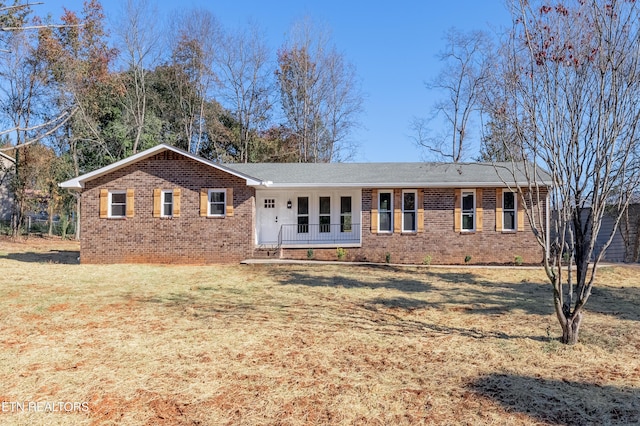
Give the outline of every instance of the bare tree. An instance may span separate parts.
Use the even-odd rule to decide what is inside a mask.
[[[443,67],[438,75],[426,85],[427,89],[444,92],[444,98],[436,102],[430,119],[414,118],[411,127],[414,134],[413,139],[418,146],[439,157],[455,162],[461,161],[465,156],[468,149],[467,144],[468,129],[472,116],[479,111],[482,104],[481,99],[485,82],[489,77],[491,60],[492,44],[487,34],[480,31],[462,32],[453,28],[446,32],[444,39],[447,46],[438,55]],[[431,135],[430,128],[435,120],[442,118],[446,124],[447,133],[441,137]]]
[[[240,150],[239,162],[249,162],[251,145],[259,130],[268,122],[269,114],[272,104],[273,85],[271,76],[273,71],[269,62],[269,50],[264,41],[264,36],[256,25],[252,24],[246,31],[240,31],[224,35],[218,51],[216,60],[221,84],[221,100],[233,115],[239,126],[237,134],[237,143]]]
[[[176,101],[180,103],[183,116],[182,125],[188,145],[187,149],[196,154],[200,152],[206,137],[206,129],[207,101],[212,98],[212,92],[217,82],[217,77],[214,72],[214,63],[216,51],[220,38],[220,28],[218,22],[210,11],[202,9],[194,9],[178,15],[174,22],[171,41],[172,61],[177,67],[178,92]]]
[[[123,102],[125,109],[132,118],[133,124],[133,134],[132,153],[135,154],[138,150],[145,127],[145,120],[147,112],[147,93],[148,89],[147,74],[157,61],[160,36],[157,30],[158,17],[156,11],[148,0],[126,0],[119,21],[120,25],[116,26],[121,47],[120,51],[126,55],[127,68],[124,74],[128,84],[126,85],[128,89],[124,95]]]
[[[349,155],[348,139],[351,131],[358,123],[357,118],[362,109],[363,97],[354,68],[329,42],[328,31],[318,30],[308,19],[297,24],[292,31],[290,39],[279,52],[277,73],[281,104],[289,127],[293,132],[298,141],[300,162],[328,162]]]
[[[525,170],[529,181],[528,188],[521,188],[529,222],[544,252],[544,268],[552,287],[555,312],[562,329],[562,343],[573,344],[578,342],[585,306],[591,295],[597,273],[597,267],[618,228],[622,216],[627,209],[632,191],[640,183],[637,150],[640,140],[640,29],[639,3],[631,0],[587,0],[569,5],[565,2],[549,5],[542,1],[512,0],[514,25],[506,49],[504,83],[514,101],[509,116],[518,139],[531,160]],[[547,201],[555,211],[549,217],[532,206],[543,205],[546,194],[540,184],[540,167],[549,171],[554,185]],[[603,217],[607,211],[615,211],[613,230],[602,247],[595,244],[601,229]]]

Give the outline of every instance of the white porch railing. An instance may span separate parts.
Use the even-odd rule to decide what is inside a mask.
[[[338,247],[342,245],[359,245],[361,242],[361,229],[360,224],[351,223],[349,224],[286,224],[282,225],[279,233],[278,242],[278,247],[297,246],[306,246],[321,245]]]

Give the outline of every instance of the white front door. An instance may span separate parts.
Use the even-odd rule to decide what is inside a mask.
[[[258,197],[257,216],[258,244],[263,245],[276,245],[278,242],[278,236],[281,224],[284,223],[287,209],[286,202],[283,198],[273,194]]]

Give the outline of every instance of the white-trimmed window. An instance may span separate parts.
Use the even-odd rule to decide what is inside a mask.
[[[475,190],[461,190],[461,225],[462,231],[475,231],[475,222],[476,211]]]
[[[309,233],[309,197],[297,197],[297,222],[298,226],[297,233]]]
[[[127,191],[109,191],[109,217],[114,218],[122,218],[126,217],[126,209]]]
[[[340,199],[340,232],[352,232],[352,196],[342,196]]]
[[[411,190],[406,190],[402,192],[402,232],[416,232],[417,230],[416,224],[417,212],[417,191]]]
[[[378,194],[378,213],[379,217],[378,226],[378,232],[393,232],[393,191],[380,191]]]
[[[503,217],[502,224],[502,231],[517,231],[517,198],[515,192],[507,191],[503,191],[502,210]]]
[[[174,213],[174,195],[172,190],[166,190],[161,192],[161,198],[162,202],[161,211],[161,217],[172,217]]]
[[[327,233],[331,232],[331,197],[325,196],[319,196],[319,233]]]
[[[226,189],[210,189],[208,192],[208,212],[207,212],[209,216],[224,217],[226,210]]]

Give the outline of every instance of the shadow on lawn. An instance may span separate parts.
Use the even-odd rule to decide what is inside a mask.
[[[594,286],[591,296],[586,306],[586,311],[593,312],[614,316],[621,319],[640,321],[640,309],[637,308],[640,304],[640,287],[626,287]]]
[[[347,266],[354,269],[342,271],[329,275],[323,272],[315,274],[313,270],[290,270],[282,271],[273,268],[273,277],[282,284],[353,289],[365,288],[376,289],[382,288],[400,291],[413,297],[380,297],[373,299],[370,303],[387,307],[411,310],[430,307],[456,309],[468,314],[506,314],[515,310],[521,310],[529,314],[546,316],[554,314],[551,285],[546,282],[511,282],[500,280],[491,281],[469,271],[457,272],[404,268],[400,267],[371,265]],[[640,321],[640,311],[636,308],[640,301],[640,288],[630,287],[595,286],[586,307],[587,312],[600,313],[622,319]],[[445,282],[448,286],[436,288],[438,282]],[[389,273],[385,275],[376,274],[381,271]]]
[[[423,335],[430,332],[440,335],[449,335],[453,334],[474,339],[494,338],[501,339],[520,339],[524,338],[542,342],[548,342],[549,338],[545,336],[537,336],[508,334],[501,331],[484,330],[473,328],[466,328],[428,322],[419,318],[406,317],[397,310],[408,311],[429,307],[430,303],[414,299],[404,298],[392,298],[386,299],[378,298],[359,306],[370,313],[363,316],[374,318],[379,325],[387,324],[389,327],[380,327],[378,332],[391,335],[411,333]],[[487,315],[496,314],[495,309],[490,312],[485,311]]]
[[[0,255],[0,259],[16,260],[17,261],[31,263],[43,263],[66,264],[79,264],[79,251],[55,250],[51,250],[47,252],[23,252],[11,253]]]
[[[288,270],[282,273],[276,269],[272,273],[272,277],[284,285],[301,285],[313,287],[332,287],[350,289],[366,288],[371,289],[377,289],[381,288],[397,290],[406,293],[422,293],[431,291],[432,287],[429,283],[417,276],[415,278],[410,276],[406,270],[393,276],[390,272],[388,279],[381,280],[369,274],[372,270],[367,266],[353,266],[357,272],[362,272],[362,274],[357,274],[357,278],[344,274],[339,274],[329,275],[325,274],[317,275],[304,271]]]
[[[487,330],[451,326],[421,320],[419,311],[416,318],[412,313],[425,309],[434,309],[459,313],[465,316],[496,316],[508,321],[511,314],[526,314],[552,317],[554,315],[551,286],[545,282],[510,282],[499,279],[490,280],[468,271],[459,272],[402,269],[390,270],[389,274],[379,274],[380,267],[355,266],[350,269],[340,269],[328,274],[326,270],[278,269],[271,269],[272,277],[281,284],[350,289],[387,289],[401,291],[402,295],[376,292],[375,297],[356,304],[363,310],[359,315],[377,321],[379,332],[395,334],[400,328],[406,332],[448,334],[456,334],[472,338],[527,339],[543,342],[549,341],[549,335],[528,335],[506,334],[501,329]],[[587,306],[587,311],[604,313],[625,319],[640,319],[640,314],[631,300],[637,302],[637,297],[629,296],[628,289],[607,288],[597,288]]]
[[[469,385],[470,389],[477,394],[491,399],[502,405],[507,411],[523,413],[542,422],[563,425],[608,424],[640,424],[640,388],[622,388],[589,383],[545,379],[505,374],[492,374],[477,379]]]
[[[322,272],[318,274],[304,270],[292,270],[280,271],[275,269],[272,276],[280,283],[286,285],[302,285],[314,287],[330,287],[350,289],[385,289],[396,290],[412,296],[411,298],[403,297],[379,297],[371,300],[370,304],[409,310],[428,308],[459,310],[469,314],[503,314],[517,308],[532,314],[543,315],[552,315],[551,294],[547,285],[536,283],[514,283],[486,280],[471,272],[446,272],[389,268],[377,266],[354,266],[351,271],[340,272],[330,275]],[[370,272],[389,271],[386,276],[375,275]],[[442,282],[447,285],[443,289]]]

